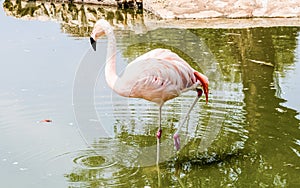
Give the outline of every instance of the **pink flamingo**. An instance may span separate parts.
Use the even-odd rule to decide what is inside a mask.
[[[161,111],[162,107],[165,102],[178,96],[183,92],[190,90],[194,90],[197,91],[197,95],[195,99],[182,122],[180,124],[173,137],[175,147],[178,151],[180,147],[179,131],[181,127],[186,121],[192,109],[198,100],[202,95],[203,91],[198,87],[202,86],[206,97],[206,104],[208,101],[208,80],[206,76],[193,69],[191,66],[176,54],[166,49],[155,49],[144,54],[128,64],[122,76],[120,78],[116,73],[116,40],[114,35],[112,26],[104,19],[100,19],[96,23],[93,29],[90,39],[91,44],[94,50],[96,50],[96,40],[103,35],[107,35],[108,39],[107,53],[105,71],[106,80],[109,86],[118,94],[125,97],[142,98],[155,103],[159,106],[159,127],[156,135],[159,142],[162,133],[161,124]]]

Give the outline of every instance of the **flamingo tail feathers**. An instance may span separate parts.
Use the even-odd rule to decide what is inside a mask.
[[[206,99],[206,103],[208,103],[208,91],[209,93],[208,84],[209,84],[208,79],[206,76],[200,73],[195,71],[194,74],[197,79],[198,80],[199,80],[201,84],[204,91],[204,92]]]

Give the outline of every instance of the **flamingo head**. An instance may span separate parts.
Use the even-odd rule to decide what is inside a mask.
[[[94,50],[96,51],[96,43],[97,39],[101,37],[102,36],[104,36],[111,28],[110,24],[105,20],[103,19],[99,19],[101,20],[98,20],[95,24],[92,32],[90,38],[90,42]]]

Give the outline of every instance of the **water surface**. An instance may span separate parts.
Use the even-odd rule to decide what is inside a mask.
[[[49,10],[48,15],[53,21],[44,21],[48,4],[31,4],[19,1],[5,1],[0,12],[0,19],[3,26],[0,37],[1,41],[0,132],[0,165],[1,187],[142,187],[147,186],[155,187],[299,187],[300,157],[299,119],[300,105],[298,101],[300,66],[299,27],[276,27],[233,29],[229,28],[211,29],[207,28],[197,29],[163,28],[146,31],[142,14],[101,7],[69,4],[52,4],[56,9],[55,16]],[[177,53],[193,67],[207,75],[210,82],[210,95],[208,105],[202,98],[193,110],[187,123],[182,129],[182,149],[177,153],[173,150],[172,136],[196,94],[191,91],[165,104],[163,108],[163,135],[160,146],[160,164],[156,167],[157,145],[155,136],[158,122],[158,111],[156,105],[140,99],[127,99],[114,94],[105,82],[104,71],[107,38],[103,38],[98,41],[97,52],[92,51],[87,37],[92,29],[91,13],[107,19],[116,26],[118,70],[120,74],[127,64],[138,56],[154,48],[167,48]],[[49,118],[52,122],[40,122]]]

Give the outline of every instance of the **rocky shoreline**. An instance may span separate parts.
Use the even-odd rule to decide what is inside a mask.
[[[143,9],[153,14],[162,19],[192,19],[215,18],[293,18],[300,17],[300,0],[295,0],[291,1],[287,0],[274,0],[270,1],[266,0],[201,0],[175,0],[177,1],[169,0],[72,0],[70,1],[76,3],[93,4],[111,6],[117,6],[121,8],[136,8]],[[64,0],[58,0],[57,2],[64,2]]]
[[[50,20],[60,22],[63,30],[76,36],[85,36],[87,29],[90,29],[98,19],[103,18],[110,20],[111,24],[117,29],[128,30],[134,31],[136,33],[142,33],[159,28],[240,28],[263,27],[286,26],[300,26],[300,17],[292,17],[286,18],[282,17],[262,18],[240,18],[230,19],[225,17],[194,19],[189,18],[183,19],[163,19],[155,14],[148,11],[144,11],[139,9],[120,9],[114,0],[105,0],[99,1],[95,6],[94,0],[90,0],[92,3],[82,2],[78,0],[74,0],[73,3],[67,2],[64,3],[60,1],[56,2],[13,0],[5,0],[3,6],[6,13],[8,15],[22,19],[31,20]]]
[[[276,18],[280,17],[281,18],[300,17],[300,0],[289,1],[287,0],[274,0],[270,1],[266,0],[202,0],[204,1],[196,0],[178,0],[174,1],[170,0],[143,0],[143,8],[149,11],[161,18],[170,19],[192,19],[215,18]]]
[[[287,0],[274,0],[270,1],[266,0],[201,0],[175,0],[177,1],[169,0],[74,0],[74,2],[79,3],[98,4],[102,5],[117,6],[124,8],[134,7],[141,8],[145,10],[150,12],[160,18],[165,19],[192,19],[215,18],[268,18],[281,17],[285,18],[296,17],[300,17],[300,0],[289,1]]]

